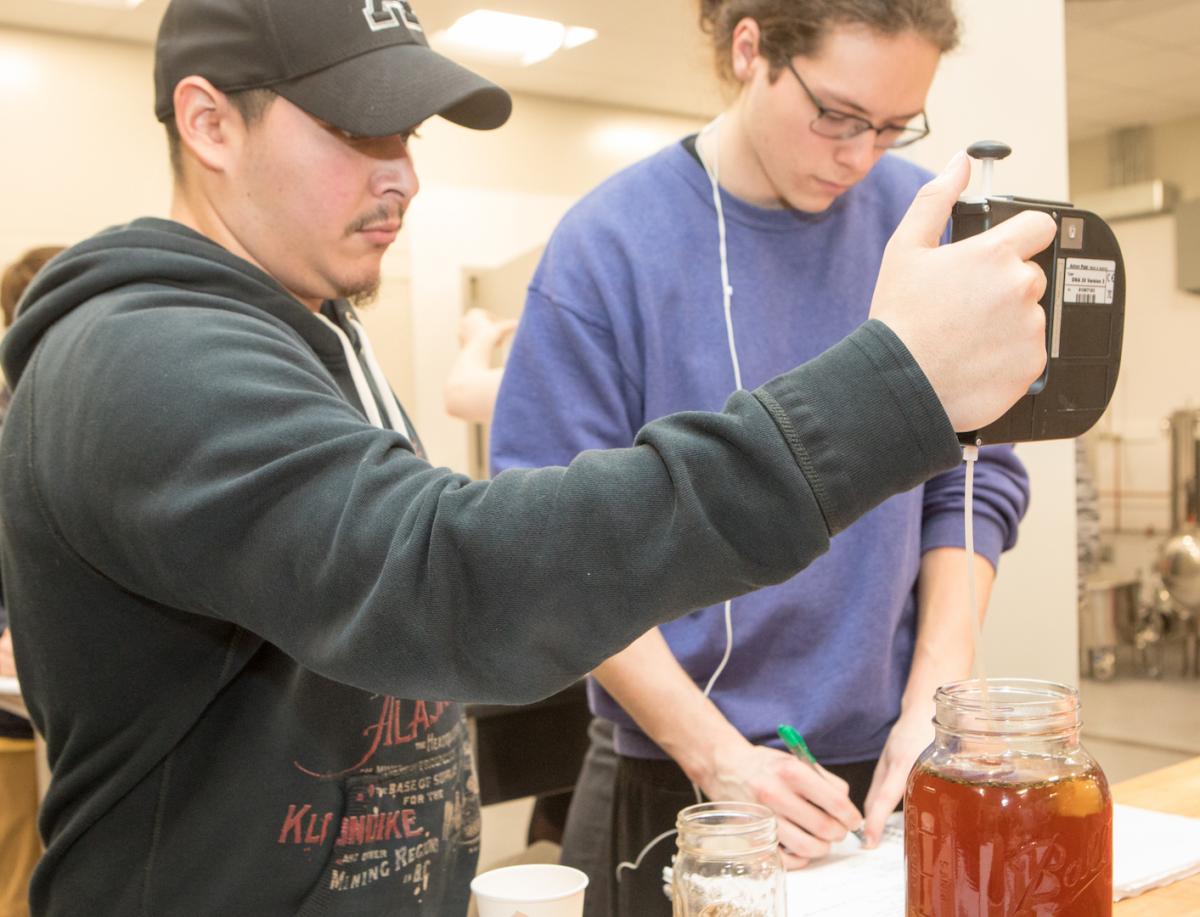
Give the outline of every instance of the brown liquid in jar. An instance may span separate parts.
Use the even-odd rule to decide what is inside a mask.
[[[912,775],[905,801],[905,833],[907,872],[907,917],[1106,917],[1112,913],[1112,808],[1104,776],[1098,769],[1066,778],[1024,782],[950,780],[922,766]]]

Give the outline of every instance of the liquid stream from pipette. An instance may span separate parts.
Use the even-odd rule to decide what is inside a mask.
[[[967,569],[968,603],[967,610],[971,625],[975,674],[978,682],[985,726],[994,720],[989,694],[985,664],[983,657],[981,625],[976,596],[975,561],[973,530],[973,484],[976,449],[970,449],[966,455],[966,475],[964,509],[965,541]]]

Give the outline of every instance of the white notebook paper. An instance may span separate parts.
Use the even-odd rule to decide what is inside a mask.
[[[1150,889],[1166,885],[1200,872],[1200,819],[1168,814],[1117,804],[1114,808],[1114,901],[1135,896]]]
[[[904,863],[903,816],[897,812],[888,819],[880,846],[866,851],[852,835],[834,845],[829,856],[801,870],[790,872],[787,877],[788,917],[895,917],[904,913],[906,892]]]

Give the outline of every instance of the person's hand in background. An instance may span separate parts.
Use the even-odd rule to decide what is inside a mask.
[[[0,635],[0,677],[17,677],[11,633],[9,629],[5,629]]]
[[[503,342],[505,338],[514,332],[518,323],[516,319],[503,319],[484,309],[476,307],[465,312],[460,320],[458,328],[458,337],[460,345],[465,346],[474,341],[480,341],[490,350]]]
[[[904,794],[908,776],[914,763],[932,740],[934,731],[930,715],[901,716],[893,726],[875,769],[871,785],[864,804],[866,847],[877,846],[882,836],[884,824],[894,811]]]
[[[444,386],[444,401],[447,412],[453,416],[469,422],[486,423],[490,420],[504,369],[492,365],[494,352],[517,327],[517,320],[500,318],[482,308],[472,308],[463,315],[459,322],[458,335],[460,347]]]

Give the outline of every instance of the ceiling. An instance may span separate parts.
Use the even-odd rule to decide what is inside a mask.
[[[1066,32],[1070,134],[1073,140],[1098,135],[1113,129],[1200,115],[1200,0],[1068,0],[1066,7]]]
[[[444,0],[415,0],[414,5],[428,36],[448,27],[459,17],[481,7],[562,21],[569,25],[596,28],[599,39],[529,67],[470,60],[456,52],[461,61],[509,90],[710,117],[723,106],[711,63],[711,54],[697,26],[697,0]],[[168,0],[146,0],[132,11],[56,0],[0,0],[0,25],[11,25],[152,44]]]
[[[707,45],[696,24],[697,0],[489,0],[487,6],[598,29],[600,39],[530,67],[507,66],[480,61],[463,61],[508,88],[529,93],[704,116],[722,107]],[[1066,0],[1069,131],[1073,140],[1098,135],[1113,129],[1200,114],[1200,0]],[[144,43],[151,43],[167,0],[146,0],[134,10],[125,11],[58,0],[0,0],[0,24]],[[431,35],[482,4],[482,0],[427,0],[416,4],[427,32]]]

